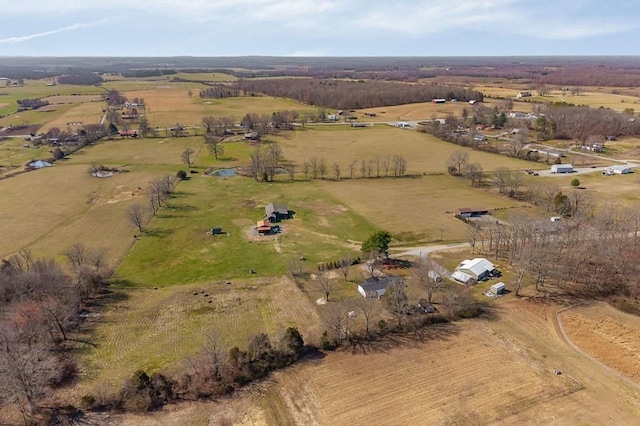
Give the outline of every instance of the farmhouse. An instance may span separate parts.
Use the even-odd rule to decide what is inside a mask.
[[[395,126],[399,128],[409,128],[410,126],[408,122],[405,122],[401,121],[396,123]]]
[[[527,91],[520,91],[516,96],[517,98],[530,97],[532,96],[531,92]]]
[[[270,203],[265,206],[265,219],[271,222],[279,222],[284,219],[291,219],[291,213],[284,204],[278,204]]]
[[[551,173],[557,173],[555,174],[564,173],[573,173],[574,171],[573,166],[570,164],[555,164],[551,166]]]
[[[271,223],[268,219],[264,219],[257,222],[256,227],[257,232],[262,235],[269,234],[271,233],[272,229]]]
[[[460,265],[456,269],[457,272],[461,272],[469,276],[477,281],[481,281],[489,278],[494,270],[494,266],[491,262],[484,258],[475,258],[471,260],[466,260],[462,261]]]
[[[463,284],[468,285],[473,285],[477,282],[476,281],[473,276],[470,275],[466,273],[459,271],[454,271],[451,276],[453,279]]]
[[[489,211],[487,209],[473,208],[456,208],[454,212],[455,216],[460,218],[464,218],[477,217],[482,216],[488,214]]]
[[[432,99],[432,103],[435,104],[442,104],[446,103],[446,99],[438,98],[436,99]]]
[[[258,132],[252,131],[250,132],[246,132],[244,135],[244,139],[247,140],[253,140],[255,141],[260,140],[260,136]]]
[[[370,298],[381,297],[385,293],[388,286],[396,283],[400,282],[400,277],[396,276],[380,277],[374,277],[367,278],[365,281],[358,285],[358,291],[362,296],[366,298]]]

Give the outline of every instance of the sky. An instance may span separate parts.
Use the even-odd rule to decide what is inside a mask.
[[[458,0],[129,0],[0,0],[0,56],[355,56],[517,56],[540,55],[640,55],[640,0]]]

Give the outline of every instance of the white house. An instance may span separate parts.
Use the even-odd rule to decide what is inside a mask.
[[[463,260],[460,264],[456,269],[457,272],[461,272],[471,277],[477,281],[480,281],[484,279],[489,277],[490,273],[495,269],[494,265],[491,262],[484,258],[475,258],[471,260]]]
[[[476,281],[473,276],[461,271],[454,271],[451,276],[453,279],[463,284],[467,285],[471,285],[475,284]]]
[[[385,293],[388,286],[395,283],[400,282],[400,277],[396,276],[380,277],[375,277],[375,276],[367,279],[363,282],[358,285],[358,291],[362,296],[366,298],[370,298],[381,297]]]
[[[555,164],[551,166],[551,173],[573,173],[574,171],[573,166],[570,164]]]
[[[399,128],[409,128],[410,126],[411,125],[407,122],[401,121],[402,122],[397,122],[395,126]]]

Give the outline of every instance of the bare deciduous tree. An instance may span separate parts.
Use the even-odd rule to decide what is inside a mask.
[[[403,320],[407,315],[409,311],[408,298],[406,292],[406,285],[401,279],[400,281],[393,283],[388,286],[384,296],[383,296],[391,312],[396,318],[398,321],[398,325],[401,326]]]
[[[337,265],[340,269],[344,277],[344,280],[347,281],[349,270],[354,261],[353,257],[349,255],[346,255],[341,258],[337,261]]]
[[[469,154],[464,151],[454,151],[450,156],[447,163],[448,166],[455,170],[455,172],[458,176],[462,175],[464,168],[469,162]]]
[[[146,209],[142,205],[138,204],[133,204],[127,211],[127,218],[131,224],[137,228],[140,232],[144,232],[144,227],[146,223],[147,218],[146,217]]]
[[[183,151],[181,155],[182,162],[186,164],[190,169],[193,163],[195,152],[192,148],[188,147],[183,150]]]
[[[379,317],[381,310],[380,302],[378,298],[363,297],[358,299],[356,303],[358,307],[364,321],[365,329],[365,333],[369,335],[371,327],[377,317]]]
[[[334,280],[326,275],[321,273],[317,275],[317,279],[320,285],[320,287],[323,292],[326,301],[329,301],[330,294],[333,288],[334,284]]]

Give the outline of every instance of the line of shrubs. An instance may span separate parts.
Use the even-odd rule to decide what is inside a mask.
[[[179,378],[173,378],[161,373],[148,374],[142,370],[137,371],[127,379],[116,395],[88,394],[80,398],[83,409],[100,410],[112,410],[134,412],[145,412],[157,409],[167,404],[180,401],[219,397],[233,393],[236,389],[266,377],[270,372],[289,366],[306,354],[317,351],[316,347],[305,347],[302,335],[295,327],[289,327],[277,341],[273,343],[267,334],[261,333],[254,336],[249,340],[246,352],[235,346],[227,352],[220,348],[214,338],[210,339],[200,353],[188,361],[184,370]]]

